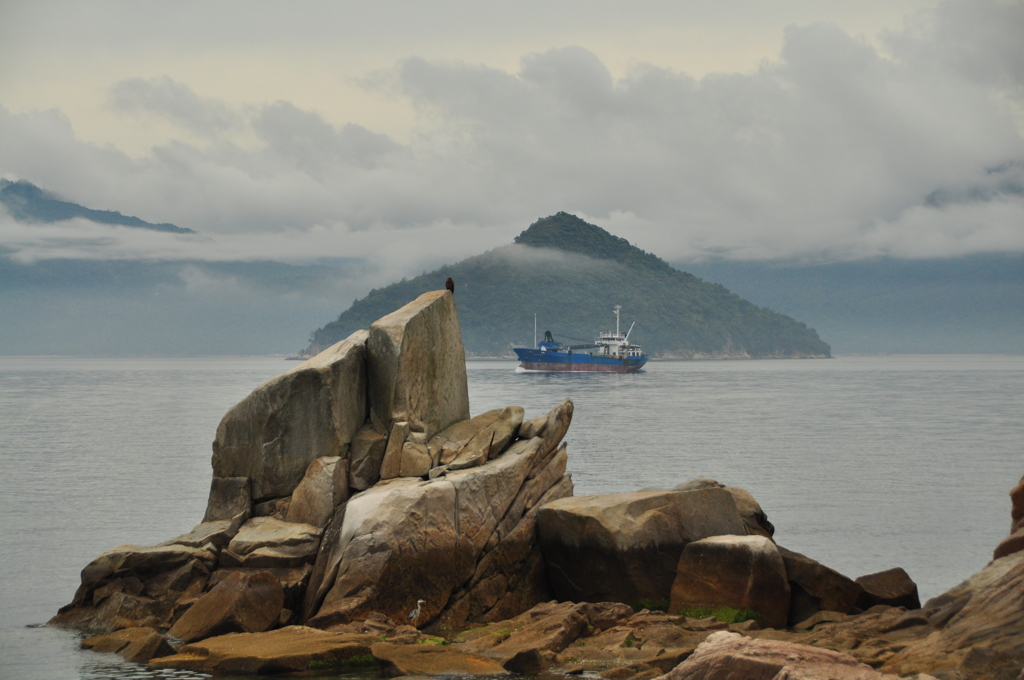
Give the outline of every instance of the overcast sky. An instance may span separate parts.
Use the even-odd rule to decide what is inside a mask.
[[[573,212],[669,260],[734,259],[833,261],[884,255],[917,258],[1024,249],[1024,2],[759,0],[622,2],[580,1],[290,2],[15,2],[0,0],[0,177],[28,180],[84,205],[192,228],[203,237],[142,233],[76,223],[28,228],[0,215],[0,246],[25,261],[49,257],[309,260],[353,256],[377,264],[380,277],[425,269],[507,243],[533,220],[561,210]]]

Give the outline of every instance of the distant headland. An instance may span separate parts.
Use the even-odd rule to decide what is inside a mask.
[[[654,358],[830,358],[832,348],[803,323],[743,299],[718,284],[706,282],[604,230],[573,215],[561,212],[536,221],[510,244],[392,285],[371,291],[332,322],[313,332],[305,355],[312,356],[425,291],[440,287],[449,276],[457,282],[460,319],[468,357],[514,357],[510,347],[532,341],[535,313],[542,328],[571,337],[591,339],[607,319],[614,304],[622,305],[623,320],[636,321],[633,338]]]

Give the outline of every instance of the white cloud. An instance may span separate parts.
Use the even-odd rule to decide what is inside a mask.
[[[1024,138],[1016,112],[1024,105],[1024,5],[1016,3],[950,1],[884,37],[885,52],[829,23],[786,28],[781,56],[751,73],[713,74],[700,79],[652,64],[637,64],[621,78],[584,46],[557,48],[524,56],[518,72],[476,64],[407,57],[378,86],[403,97],[417,112],[418,128],[407,146],[362,125],[334,125],[317,112],[283,101],[234,108],[195,94],[186,84],[163,77],[122,81],[111,90],[116,109],[166,117],[210,142],[165,144],[140,158],[76,140],[70,122],[57,111],[16,113],[0,108],[0,174],[27,179],[91,207],[121,210],[155,222],[169,221],[207,233],[213,243],[119,235],[87,243],[37,239],[17,242],[22,258],[69,252],[126,257],[269,257],[296,261],[323,253],[367,258],[385,272],[410,271],[506,243],[534,219],[562,210],[577,213],[666,258],[841,259],[887,254],[916,257],[1024,248],[1020,185]],[[234,142],[240,128],[255,141],[252,146]],[[0,245],[10,248],[15,233],[3,228]]]

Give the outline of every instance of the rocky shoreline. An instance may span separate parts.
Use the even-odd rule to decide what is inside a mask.
[[[647,680],[651,678],[871,678],[928,674],[941,678],[1017,678],[1024,664],[1024,482],[1014,488],[1011,531],[984,570],[921,607],[913,580],[899,567],[853,579],[773,542],[774,527],[751,493],[710,479],[689,480],[672,488],[574,497],[565,440],[575,408],[569,399],[532,418],[515,405],[470,417],[464,352],[453,294],[432,291],[261,386],[224,415],[213,442],[213,476],[206,514],[194,530],[155,546],[121,545],[88,563],[74,598],[49,623],[89,634],[82,646],[161,669],[182,669],[220,674],[359,672],[405,675],[599,674],[609,680]]]

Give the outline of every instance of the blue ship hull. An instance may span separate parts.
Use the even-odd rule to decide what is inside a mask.
[[[628,372],[640,369],[647,361],[648,357],[644,355],[619,358],[612,356],[593,356],[587,353],[573,353],[557,351],[542,351],[537,349],[521,348],[513,348],[521,362],[521,367],[527,370],[550,371]]]

